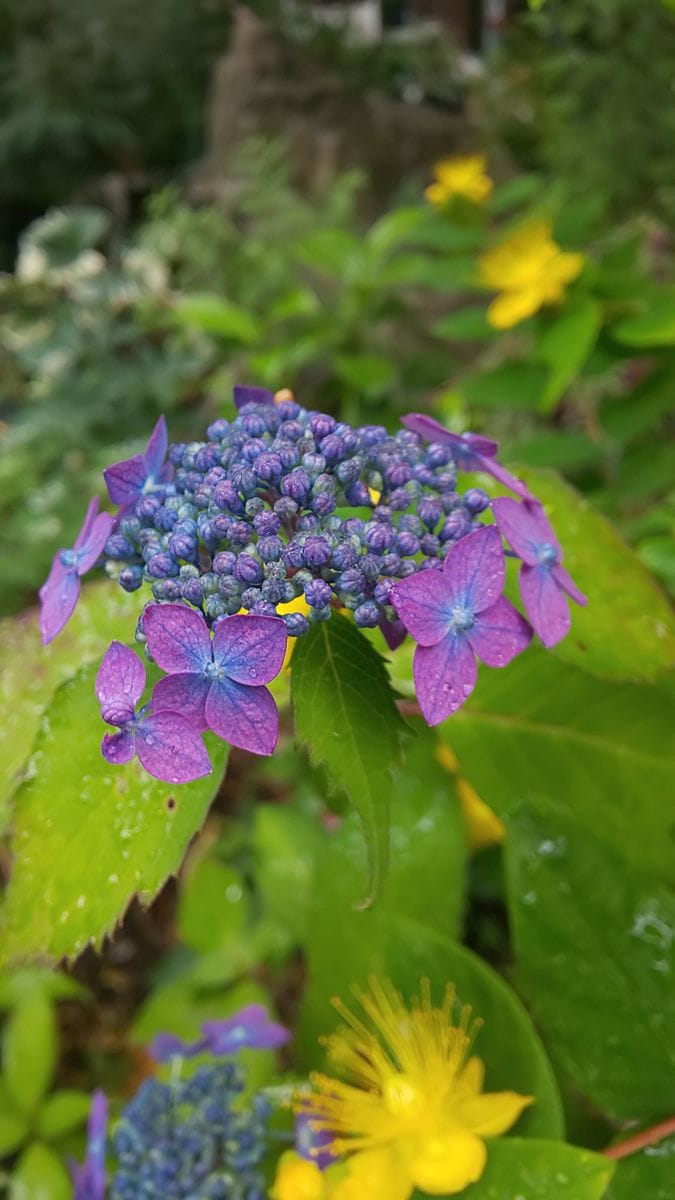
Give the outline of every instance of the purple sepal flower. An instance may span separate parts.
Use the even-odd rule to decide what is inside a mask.
[[[532,632],[526,621],[502,594],[505,575],[504,555],[499,530],[492,526],[479,528],[451,547],[441,570],[422,571],[396,583],[391,592],[391,599],[405,627],[418,644],[414,656],[414,676],[418,702],[429,725],[437,725],[460,707],[473,691],[477,677],[476,656],[491,667],[503,667],[530,643]]]
[[[260,387],[238,385],[233,388],[235,405],[238,410],[248,404],[254,403],[259,404],[274,404],[274,395],[270,390]]]
[[[321,1171],[325,1171],[337,1159],[326,1149],[335,1139],[335,1135],[328,1129],[317,1129],[315,1125],[317,1118],[310,1113],[302,1112],[295,1116],[295,1147],[298,1154],[303,1158],[316,1164]]]
[[[529,503],[539,503],[524,483],[504,468],[496,459],[498,443],[480,435],[469,433],[461,435],[451,432],[433,418],[425,414],[411,413],[402,417],[401,421],[403,425],[427,441],[443,444],[448,444],[452,447],[454,456],[460,469],[466,471],[481,471],[491,476]]]
[[[153,658],[167,674],[154,688],[153,706],[155,713],[167,710],[184,713],[198,732],[209,728],[233,746],[263,755],[272,754],[278,737],[278,715],[275,701],[265,685],[276,677],[283,665],[287,636],[282,618],[259,615],[232,615],[217,623],[212,640],[207,624],[201,614],[181,604],[150,604],[144,612],[144,629]]]
[[[126,508],[133,504],[141,495],[170,478],[172,474],[172,465],[165,461],[168,447],[168,436],[165,418],[161,416],[157,422],[148,442],[145,452],[114,464],[104,470],[104,477],[110,498],[114,503]]]
[[[531,624],[545,646],[550,647],[562,640],[569,631],[571,620],[566,595],[580,605],[587,604],[587,598],[578,588],[562,564],[563,552],[541,505],[523,505],[509,498],[500,498],[493,502],[494,516],[501,532],[514,551],[522,560],[519,582],[522,600]]]
[[[99,502],[96,496],[89,504],[82,527],[71,549],[60,550],[54,557],[48,578],[39,590],[41,605],[40,625],[42,642],[45,646],[54,639],[71,617],[80,595],[80,578],[91,569],[101,555],[113,525],[113,516],[107,513],[99,513]]]
[[[108,1112],[107,1100],[103,1091],[97,1090],[92,1094],[92,1099],[89,1117],[86,1156],[83,1164],[79,1164],[73,1160],[69,1162],[74,1191],[74,1200],[105,1200],[106,1183],[105,1162],[106,1139]]]
[[[379,621],[379,627],[387,643],[389,649],[393,651],[399,647],[405,639],[406,635],[406,628],[401,620],[390,621],[387,617],[382,616]]]
[[[219,1020],[207,1021],[202,1024],[202,1037],[193,1043],[188,1043],[173,1034],[161,1033],[154,1038],[150,1050],[151,1055],[157,1062],[168,1062],[175,1056],[192,1057],[202,1053],[210,1053],[216,1057],[227,1056],[245,1048],[262,1049],[276,1049],[282,1046],[289,1040],[290,1034],[282,1024],[271,1021],[266,1009],[261,1005],[253,1004],[245,1007],[230,1018]]]
[[[97,674],[96,691],[104,721],[119,728],[119,733],[105,734],[101,747],[103,756],[116,766],[129,762],[136,754],[147,772],[158,779],[172,783],[190,782],[211,772],[211,765],[200,735],[180,711],[153,711],[148,705],[136,713],[136,707],[145,686],[146,672],[142,662],[132,650],[114,640],[105,655]]]

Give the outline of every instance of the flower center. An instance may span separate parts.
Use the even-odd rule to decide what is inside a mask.
[[[458,605],[452,609],[451,623],[453,631],[458,632],[463,632],[472,628],[475,623],[475,616],[472,610],[464,605]]]
[[[67,568],[72,568],[76,567],[81,557],[81,552],[73,549],[65,549],[60,551],[59,557],[63,566]]]
[[[223,671],[215,662],[211,662],[205,669],[204,675],[208,678],[215,681],[223,677]]]
[[[390,1076],[383,1084],[383,1097],[386,1108],[393,1116],[408,1119],[418,1118],[424,1110],[425,1106],[424,1098],[419,1089],[406,1073],[398,1073]]]
[[[537,548],[537,556],[539,564],[545,567],[552,567],[558,560],[558,553],[555,547],[549,543],[541,543]]]

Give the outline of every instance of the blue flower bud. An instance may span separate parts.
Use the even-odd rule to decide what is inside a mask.
[[[435,481],[435,477],[432,470],[422,464],[417,464],[412,469],[412,476],[418,483],[425,487],[432,487]]]
[[[462,508],[457,508],[449,514],[444,523],[441,530],[440,535],[441,542],[445,543],[449,540],[456,540],[464,536],[471,530],[471,520],[463,506]]]
[[[325,537],[318,535],[309,535],[305,541],[302,553],[304,563],[307,567],[314,568],[319,568],[327,564],[331,558],[331,548]]]
[[[237,559],[233,569],[233,576],[242,583],[247,584],[259,585],[262,581],[264,577],[262,567],[259,561],[251,556],[242,553]]]
[[[113,533],[108,539],[105,546],[104,552],[107,557],[116,560],[128,560],[134,557],[135,553],[133,545],[120,533]]]
[[[472,515],[478,514],[484,511],[488,506],[490,501],[488,495],[483,489],[477,488],[472,488],[467,491],[464,496],[463,501],[465,509]]]
[[[309,427],[317,442],[331,434],[334,430],[336,426],[336,421],[331,415],[318,412],[311,414],[309,422]]]
[[[305,453],[302,458],[302,467],[312,479],[325,472],[326,466],[326,460],[321,454],[315,453]]]
[[[274,579],[265,579],[261,588],[262,599],[266,602],[276,605],[283,602],[285,598],[285,585],[282,581]]]
[[[132,592],[138,589],[141,585],[143,581],[143,572],[140,566],[134,565],[123,568],[118,577],[118,581],[125,591]]]
[[[175,601],[180,599],[182,595],[182,586],[176,579],[163,578],[152,583],[151,588],[152,593],[155,599],[159,601]]]
[[[197,540],[192,536],[181,532],[172,535],[169,539],[168,546],[168,551],[174,559],[194,559],[197,554]]]
[[[278,516],[269,510],[265,510],[258,513],[254,518],[253,523],[256,533],[261,537],[277,534],[281,526],[281,522]]]
[[[297,442],[303,436],[304,430],[302,424],[295,420],[284,420],[279,429],[279,436],[291,442]]]
[[[299,504],[303,504],[309,496],[311,491],[312,481],[307,471],[301,468],[295,468],[282,480],[281,489],[283,495],[292,499]]]
[[[328,583],[321,579],[312,579],[306,585],[304,589],[305,598],[310,607],[319,609],[325,607],[330,604],[332,591]]]
[[[221,441],[226,435],[228,431],[230,423],[225,418],[220,418],[210,424],[207,429],[207,436],[210,441]]]
[[[439,538],[430,533],[425,533],[420,540],[420,548],[425,555],[430,556],[437,554],[441,543]]]
[[[310,503],[310,507],[315,514],[320,517],[325,517],[335,511],[337,504],[335,497],[327,492],[322,492],[312,497]]]
[[[449,444],[435,443],[431,443],[426,447],[425,464],[432,469],[445,466],[452,462],[452,449]]]
[[[271,536],[260,539],[257,546],[257,552],[264,563],[276,562],[280,560],[284,545],[281,539],[277,536]]]
[[[364,482],[357,480],[345,487],[345,496],[348,504],[357,507],[367,506],[372,507],[372,502],[368,488]]]
[[[213,619],[225,615],[227,608],[226,604],[220,596],[216,595],[208,595],[204,602],[204,610],[207,617]]]
[[[291,568],[299,568],[304,565],[303,544],[299,539],[295,538],[284,547],[282,552],[283,560],[286,565]]]
[[[266,449],[266,444],[262,438],[256,437],[247,441],[242,448],[241,455],[244,460],[253,463]]]
[[[289,637],[297,637],[302,636],[308,631],[309,627],[308,621],[304,615],[300,613],[290,613],[282,615],[286,627],[287,633]]]
[[[201,577],[201,582],[204,595],[216,594],[219,589],[219,578],[214,572],[205,572]]]
[[[422,499],[418,506],[418,515],[422,521],[430,531],[434,529],[440,519],[442,511],[440,501],[433,499]]]
[[[395,535],[393,530],[385,524],[377,522],[368,522],[365,528],[365,542],[369,549],[376,553],[380,554],[389,549],[394,542]]]
[[[182,597],[190,603],[197,606],[201,606],[204,597],[201,579],[193,578],[181,582],[181,589]]]
[[[250,611],[256,603],[262,599],[262,593],[260,588],[252,587],[248,587],[241,593],[240,602],[240,606],[245,609]]]
[[[220,450],[220,446],[213,443],[202,446],[195,456],[194,461],[195,468],[201,472],[205,472],[211,468],[219,465]]]
[[[357,626],[364,628],[371,628],[377,626],[382,615],[380,607],[375,601],[369,600],[362,604],[354,610],[354,619]]]
[[[375,582],[380,574],[382,569],[382,556],[372,553],[367,553],[359,560],[359,568],[364,578],[371,582]]]
[[[254,467],[255,473],[260,480],[267,482],[276,483],[280,481],[282,475],[283,465],[279,455],[268,451],[259,456],[256,460]]]
[[[221,551],[214,556],[212,564],[213,570],[219,575],[231,575],[238,557],[232,551]]]
[[[360,433],[360,438],[364,447],[371,448],[385,441],[388,437],[388,432],[384,426],[372,425],[362,427]]]
[[[227,536],[229,541],[234,545],[244,546],[248,543],[250,535],[250,528],[248,524],[242,521],[233,521],[229,529]]]
[[[263,415],[259,412],[252,410],[243,414],[240,418],[241,428],[248,438],[259,438],[266,430],[266,425]]]
[[[357,554],[353,546],[346,542],[342,542],[332,551],[332,564],[336,570],[343,572],[348,569],[352,568],[356,565],[358,558]]]
[[[346,485],[354,482],[358,479],[363,467],[362,462],[355,458],[352,458],[339,463],[336,469],[336,475],[341,484]]]
[[[336,434],[332,434],[323,438],[320,443],[320,450],[326,461],[330,465],[336,465],[345,455],[345,440]]]
[[[159,553],[152,556],[147,562],[146,568],[149,575],[155,578],[164,578],[178,575],[178,565],[170,555],[165,553]]]
[[[396,536],[395,545],[400,554],[412,556],[416,555],[420,550],[419,538],[414,534],[405,530],[399,530]]]
[[[151,521],[161,506],[161,500],[156,496],[148,494],[140,497],[137,502],[135,511],[137,516],[142,520]]]
[[[219,577],[219,583],[218,587],[219,593],[226,600],[232,599],[241,595],[242,589],[242,583],[232,575],[223,575]]]

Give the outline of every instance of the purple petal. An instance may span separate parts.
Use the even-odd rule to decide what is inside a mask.
[[[552,569],[552,574],[554,579],[575,602],[582,606],[586,605],[588,601],[586,596],[577,586],[567,571],[558,563]]]
[[[430,726],[438,724],[459,708],[472,692],[476,682],[477,670],[474,654],[465,636],[448,634],[441,642],[431,647],[418,646],[415,651],[413,664],[416,693],[423,715]]]
[[[233,746],[262,755],[268,755],[273,752],[278,738],[278,715],[275,702],[266,687],[250,687],[229,679],[220,679],[212,683],[206,702],[206,718],[209,726],[215,733]]]
[[[211,639],[205,620],[198,612],[181,604],[150,604],[143,612],[143,627],[151,654],[157,663],[163,670],[173,673],[203,673],[212,663]]]
[[[75,568],[64,568],[57,553],[54,559],[48,578],[40,591],[41,606],[40,625],[42,644],[46,646],[52,641],[68,622],[77,604],[80,592],[80,581]]]
[[[200,736],[184,717],[174,712],[152,712],[136,726],[136,752],[141,763],[148,773],[161,780],[171,783],[186,783],[209,774],[212,769],[208,755]]]
[[[480,613],[471,629],[466,631],[466,636],[474,652],[483,662],[492,667],[503,667],[528,646],[532,637],[532,630],[522,616],[508,599],[500,597],[495,604]]]
[[[182,715],[196,731],[200,733],[206,730],[208,726],[205,715],[205,705],[210,685],[209,679],[202,674],[185,674],[165,675],[155,686],[152,698],[152,708],[153,712],[171,711]]]
[[[511,473],[491,456],[485,456],[481,454],[476,456],[476,465],[473,469],[480,470],[491,476],[521,497],[524,501],[536,505],[540,504],[523,482]]]
[[[450,625],[452,604],[447,580],[442,571],[434,570],[421,571],[398,582],[391,589],[390,600],[405,628],[418,643],[425,646],[436,645],[446,634]]]
[[[122,765],[132,760],[135,753],[135,742],[133,734],[127,729],[114,734],[105,733],[101,745],[101,751],[106,760],[115,765]]]
[[[336,1159],[327,1149],[335,1140],[335,1134],[325,1129],[316,1129],[315,1124],[318,1118],[310,1112],[299,1112],[295,1118],[295,1147],[297,1152],[302,1158],[315,1163],[321,1171],[325,1171]]]
[[[505,561],[500,534],[495,526],[487,526],[478,529],[464,537],[452,546],[446,557],[443,569],[443,577],[446,589],[452,603],[461,604],[475,613],[479,613],[494,604],[502,593],[505,579]]]
[[[81,576],[88,572],[94,565],[102,553],[112,529],[114,522],[113,515],[106,513],[100,513],[96,517],[87,536],[86,542],[81,546],[81,556],[77,565],[77,573]]]
[[[498,526],[506,540],[518,556],[529,566],[536,566],[539,561],[539,548],[544,544],[552,545],[561,557],[561,548],[540,504],[526,505],[509,498],[498,498],[492,502],[492,509]]]
[[[146,674],[144,665],[138,656],[128,647],[117,641],[113,641],[107,651],[100,665],[95,686],[103,720],[112,725],[122,726],[132,718],[137,704],[145,686]]]
[[[274,404],[274,394],[266,388],[258,387],[238,385],[234,387],[234,398],[235,406],[239,409],[250,403],[265,404]]]
[[[115,504],[126,506],[134,502],[142,492],[148,477],[145,455],[136,455],[126,460],[123,460],[104,469],[103,473],[110,498]]]
[[[379,622],[379,627],[390,650],[395,650],[404,642],[406,635],[406,628],[401,620],[390,621],[386,617],[382,617]]]
[[[89,503],[82,526],[77,536],[73,545],[73,549],[78,550],[82,548],[87,541],[95,520],[98,514],[99,508],[99,500],[96,495]]]
[[[70,1168],[74,1189],[74,1200],[104,1200],[106,1187],[105,1158],[108,1108],[106,1098],[103,1092],[98,1090],[93,1093],[88,1126],[88,1136],[86,1157],[83,1166],[71,1160]]]
[[[521,567],[519,580],[521,597],[528,617],[535,631],[545,646],[550,647],[562,640],[568,632],[571,624],[568,602],[562,589],[557,582],[550,569],[542,566],[532,566],[525,564]]]
[[[193,1057],[205,1049],[204,1038],[192,1043],[187,1043],[176,1035],[169,1033],[159,1033],[154,1038],[149,1048],[149,1053],[154,1060],[161,1063],[170,1062],[172,1058],[177,1056],[185,1058]]]
[[[213,659],[229,678],[252,687],[263,685],[273,680],[280,671],[283,665],[287,641],[286,625],[279,617],[237,614],[220,621],[214,630]]]
[[[457,448],[473,454],[494,457],[498,450],[498,443],[492,440],[476,434],[468,433],[461,435],[453,433],[435,419],[425,414],[411,413],[401,417],[401,423],[410,430],[426,440],[432,442],[449,444]]]
[[[242,1048],[275,1049],[287,1043],[290,1037],[289,1031],[283,1026],[270,1020],[266,1010],[262,1005],[253,1004],[245,1007],[230,1019],[207,1021],[203,1022],[202,1029],[208,1048],[213,1055],[228,1055]]]
[[[145,463],[147,477],[157,482],[166,458],[168,446],[168,435],[165,417],[162,415],[158,420],[150,437],[143,456]]]

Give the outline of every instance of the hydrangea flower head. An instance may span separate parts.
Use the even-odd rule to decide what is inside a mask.
[[[473,690],[477,678],[476,657],[492,667],[503,667],[529,644],[531,631],[526,621],[503,595],[505,572],[504,556],[499,531],[493,526],[481,528],[468,535],[450,549],[441,570],[427,570],[396,583],[392,589],[392,600],[405,627],[417,643],[414,658],[414,673],[416,692],[424,717],[430,725],[438,724],[463,704]]]
[[[74,1190],[74,1200],[105,1200],[106,1182],[106,1172],[105,1167],[108,1108],[107,1100],[103,1091],[97,1090],[93,1092],[88,1123],[86,1157],[82,1165],[71,1160],[70,1167]]]
[[[550,647],[558,643],[569,631],[571,621],[567,597],[584,606],[588,601],[562,565],[563,552],[541,505],[522,505],[508,498],[499,498],[492,503],[493,511],[500,530],[514,551],[522,560],[519,582],[522,601],[532,626],[545,646]]]
[[[264,685],[274,679],[282,667],[286,649],[286,629],[282,620],[274,616],[236,615],[218,622],[212,636],[202,615],[182,604],[152,604],[145,611],[143,625],[149,648],[157,664],[168,673],[156,686],[153,695],[153,709],[159,714],[166,710],[185,714],[195,729],[202,731],[209,728],[232,745],[260,754],[271,754],[278,738],[278,712],[272,695]]]
[[[483,285],[500,293],[489,306],[487,316],[489,323],[499,329],[509,329],[531,316],[544,306],[557,302],[563,297],[566,288],[582,271],[585,260],[583,254],[563,252],[553,239],[550,222],[538,220],[524,225],[504,241],[483,255],[480,261],[480,274]]]
[[[49,575],[39,592],[41,604],[40,627],[43,646],[52,641],[68,622],[76,606],[80,593],[80,578],[90,570],[101,556],[113,524],[113,517],[107,513],[99,513],[99,500],[95,497],[90,503],[81,529],[72,548],[58,551],[53,560]]]
[[[325,1196],[338,1200],[407,1200],[417,1188],[423,1194],[446,1196],[456,1194],[481,1177],[488,1156],[484,1140],[507,1131],[533,1099],[514,1092],[483,1093],[484,1067],[480,1059],[470,1056],[477,1025],[471,1023],[470,1008],[463,1007],[456,1022],[454,988],[448,987],[441,1008],[433,1006],[428,981],[422,983],[421,998],[408,1009],[390,983],[372,978],[368,992],[355,992],[366,1019],[360,1019],[338,1002],[336,1006],[345,1026],[327,1041],[329,1057],[345,1079],[318,1074],[312,1077],[313,1092],[295,1100],[300,1109],[310,1110],[318,1128],[331,1131],[333,1153],[348,1157],[346,1175],[329,1168]]]
[[[187,1043],[173,1034],[161,1033],[154,1038],[151,1049],[152,1058],[160,1062],[166,1062],[175,1057],[192,1057],[204,1053],[209,1053],[217,1057],[231,1055],[244,1048],[265,1049],[278,1049],[289,1040],[290,1034],[284,1026],[271,1020],[263,1005],[253,1004],[244,1007],[231,1018],[207,1021],[202,1024],[202,1037],[191,1043]]]
[[[153,490],[170,478],[172,471],[171,465],[165,461],[168,447],[168,435],[165,417],[161,416],[157,422],[144,452],[114,464],[104,470],[104,476],[110,498],[115,503],[125,508],[133,504],[142,495]]]
[[[117,765],[129,762],[136,754],[147,772],[160,780],[173,783],[188,782],[210,773],[211,765],[200,735],[180,711],[156,711],[149,705],[137,711],[137,705],[145,688],[146,674],[144,665],[133,650],[114,640],[102,661],[96,680],[96,691],[103,719],[107,724],[118,727],[118,733],[104,735],[101,748],[104,756],[110,763]]]
[[[450,157],[438,163],[434,169],[434,181],[425,191],[425,198],[435,206],[442,207],[457,196],[477,205],[484,203],[493,191],[493,181],[487,173],[487,160],[484,154],[474,154]]]

